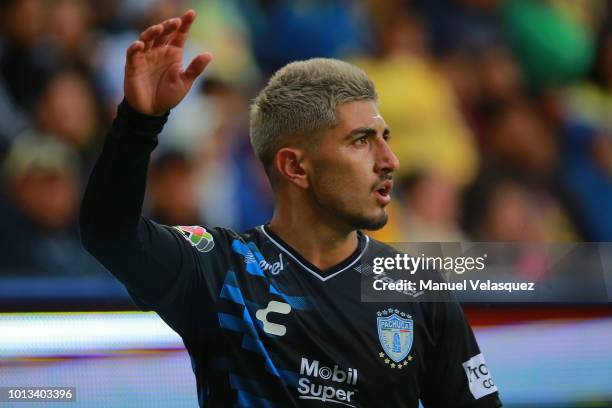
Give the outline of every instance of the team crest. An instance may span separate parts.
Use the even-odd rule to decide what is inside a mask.
[[[176,226],[174,228],[181,232],[187,241],[199,251],[202,252],[207,252],[213,249],[214,243],[213,236],[204,228],[200,226]]]
[[[413,334],[414,324],[411,316],[396,309],[390,308],[377,313],[377,329],[380,343],[384,352],[379,353],[379,356],[384,359],[384,362],[394,368],[401,368],[409,363],[407,362],[413,359],[408,355],[412,347],[413,341]]]

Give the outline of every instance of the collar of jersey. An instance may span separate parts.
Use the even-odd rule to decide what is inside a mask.
[[[368,247],[369,241],[369,237],[357,229],[358,241],[358,246],[352,254],[344,260],[336,265],[323,271],[316,267],[302,256],[293,248],[286,243],[266,225],[258,227],[268,239],[291,258],[304,269],[322,281],[326,281],[356,265]]]

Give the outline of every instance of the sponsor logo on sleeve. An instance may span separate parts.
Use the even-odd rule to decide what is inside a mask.
[[[213,237],[204,227],[198,226],[175,226],[174,228],[181,232],[184,238],[194,247],[201,252],[208,252],[214,248],[214,242]]]
[[[481,353],[462,363],[464,369],[468,380],[470,390],[475,399],[478,399],[494,392],[498,391],[493,381],[485,361],[484,357]]]

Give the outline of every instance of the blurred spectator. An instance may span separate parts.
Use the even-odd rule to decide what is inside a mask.
[[[592,127],[570,122],[565,127],[563,133],[563,155],[564,165],[561,172],[561,177],[565,185],[575,201],[576,209],[576,219],[580,224],[587,241],[612,241],[612,214],[609,210],[612,206],[612,137]]]
[[[167,225],[202,225],[207,224],[200,219],[196,180],[196,167],[191,158],[185,153],[177,151],[168,151],[156,156],[151,164],[149,177],[148,196],[149,216],[157,222]]]
[[[0,155],[8,148],[13,139],[29,125],[29,114],[48,78],[57,66],[57,62],[52,48],[46,38],[46,28],[45,24],[47,8],[42,0],[2,0],[0,4]]]
[[[78,211],[80,186],[79,181],[80,165],[78,155],[68,146],[49,136],[29,132],[20,136],[15,142],[8,153],[4,165],[4,175],[6,180],[8,196],[6,200],[2,202],[0,238],[4,256],[0,257],[0,273],[5,274],[61,275],[66,274],[85,274],[100,271],[100,267],[82,248],[77,234],[76,219]]]
[[[465,185],[473,178],[478,166],[478,159],[475,141],[461,117],[455,95],[448,81],[428,58],[427,51],[425,22],[410,9],[397,8],[387,22],[379,21],[378,34],[380,54],[375,58],[368,57],[359,59],[355,62],[366,71],[376,85],[380,101],[380,110],[391,130],[392,136],[390,143],[401,163],[399,174],[409,174],[425,168],[432,169],[450,179],[459,185]]]
[[[486,138],[484,142],[485,156],[488,162],[499,169],[523,175],[528,175],[544,183],[548,182],[555,172],[558,164],[558,145],[554,134],[543,119],[538,115],[535,106],[526,101],[517,101],[509,104],[502,104],[490,107],[486,129]]]
[[[253,42],[262,39],[258,37],[252,37],[251,26],[259,17],[258,12],[250,7],[245,11],[240,6],[251,2],[251,0],[208,0],[206,1],[190,1],[192,5],[199,15],[206,16],[195,21],[190,33],[195,47],[208,50],[213,53],[214,57],[213,63],[208,67],[204,77],[213,78],[239,86],[243,88],[253,90],[257,88],[261,78],[259,67],[256,60]],[[272,49],[274,44],[266,42],[266,49]],[[275,26],[275,29],[280,31],[280,27]]]
[[[437,55],[444,55],[454,50],[465,49],[473,50],[503,44],[505,39],[503,16],[499,8],[505,0],[422,0],[417,2],[420,5],[430,27],[429,35],[433,52]]]
[[[473,194],[479,196],[469,201],[466,211],[466,227],[475,241],[542,241],[545,237],[545,229],[543,217],[541,212],[527,187],[516,180],[508,179],[499,179],[487,185],[477,186]]]
[[[540,90],[564,84],[568,81],[576,79],[587,72],[593,53],[593,42],[587,29],[573,16],[566,13],[545,1],[532,1],[510,0],[503,3],[504,19],[510,43],[520,62],[528,84],[530,88]]]
[[[38,100],[35,113],[37,125],[42,131],[57,137],[70,144],[84,154],[91,148],[99,128],[98,114],[99,110],[95,96],[89,84],[83,76],[74,71],[63,71],[54,76],[49,82]]]
[[[91,51],[95,49],[96,35],[97,33],[92,24],[93,20],[92,12],[90,2],[86,0],[54,0],[49,15],[49,28],[50,37],[57,49],[59,59],[64,67],[69,67],[86,72],[90,72],[91,56]]]
[[[479,79],[481,91],[482,104],[490,103],[511,102],[519,98],[522,94],[523,87],[521,71],[510,51],[504,46],[499,45],[483,48],[474,57],[474,67],[476,70],[475,74]]]
[[[361,53],[368,40],[367,35],[368,31],[362,28],[367,25],[365,10],[358,1],[338,0],[299,0],[290,2],[277,0],[244,0],[240,2],[244,15],[248,16],[253,42],[253,49],[259,65],[267,77],[280,67],[292,61],[316,57],[328,57],[345,58]]]
[[[428,173],[416,174],[404,180],[402,184],[403,190],[402,200],[405,206],[405,222],[404,231],[409,241],[434,242],[458,242],[467,240],[459,225],[459,216],[461,212],[459,190],[456,184],[447,177],[432,172]]]
[[[200,178],[202,211],[205,219],[215,220],[215,224],[232,227],[239,230],[257,226],[269,221],[272,211],[272,192],[266,176],[250,145],[248,130],[248,113],[249,103],[244,90],[237,85],[215,80],[209,80],[204,83],[203,91],[214,107],[215,117],[214,129],[201,143]]]
[[[563,138],[562,131],[556,121],[554,110],[548,107],[549,112],[545,114],[546,108],[531,101],[518,100],[511,103],[491,107],[484,142],[484,151],[487,169],[507,175],[499,182],[511,183],[514,193],[508,196],[517,198],[522,195],[537,203],[538,215],[546,226],[544,233],[535,235],[545,241],[565,241],[578,238],[582,230],[576,223],[573,198],[567,194],[567,190],[560,177],[561,168],[566,164],[561,161],[559,140]],[[503,207],[514,201],[516,210],[510,214],[519,214],[519,199],[505,203],[500,201],[500,213],[504,214]],[[491,189],[491,196],[495,197],[495,190]]]
[[[3,0],[0,4],[0,75],[3,79],[10,94],[17,106],[28,112],[32,110],[49,77],[58,66],[57,54],[49,39],[47,28],[48,7],[49,3],[43,0]]]
[[[482,148],[486,138],[486,123],[492,110],[491,107],[510,104],[525,98],[521,70],[509,49],[505,45],[497,44],[474,48],[459,48],[446,52],[441,60],[442,69],[452,85],[457,97],[461,113],[476,136]]]
[[[464,199],[463,226],[473,241],[498,241],[545,242],[572,241],[577,239],[573,226],[567,215],[554,196],[549,191],[529,185],[519,176],[497,172],[487,171],[467,190]]]
[[[612,134],[612,26],[612,22],[608,22],[600,31],[598,39],[596,56],[588,79],[577,84],[569,89],[567,96],[570,113],[577,119]]]

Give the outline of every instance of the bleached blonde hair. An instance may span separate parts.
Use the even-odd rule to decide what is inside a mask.
[[[290,63],[276,72],[252,103],[250,111],[250,136],[253,149],[265,168],[268,175],[272,180],[270,172],[275,154],[278,149],[292,143],[302,146],[312,146],[318,143],[318,135],[324,130],[337,125],[336,107],[344,103],[359,100],[378,100],[374,85],[363,70],[354,65],[340,60],[323,58],[315,58],[307,60]]]

